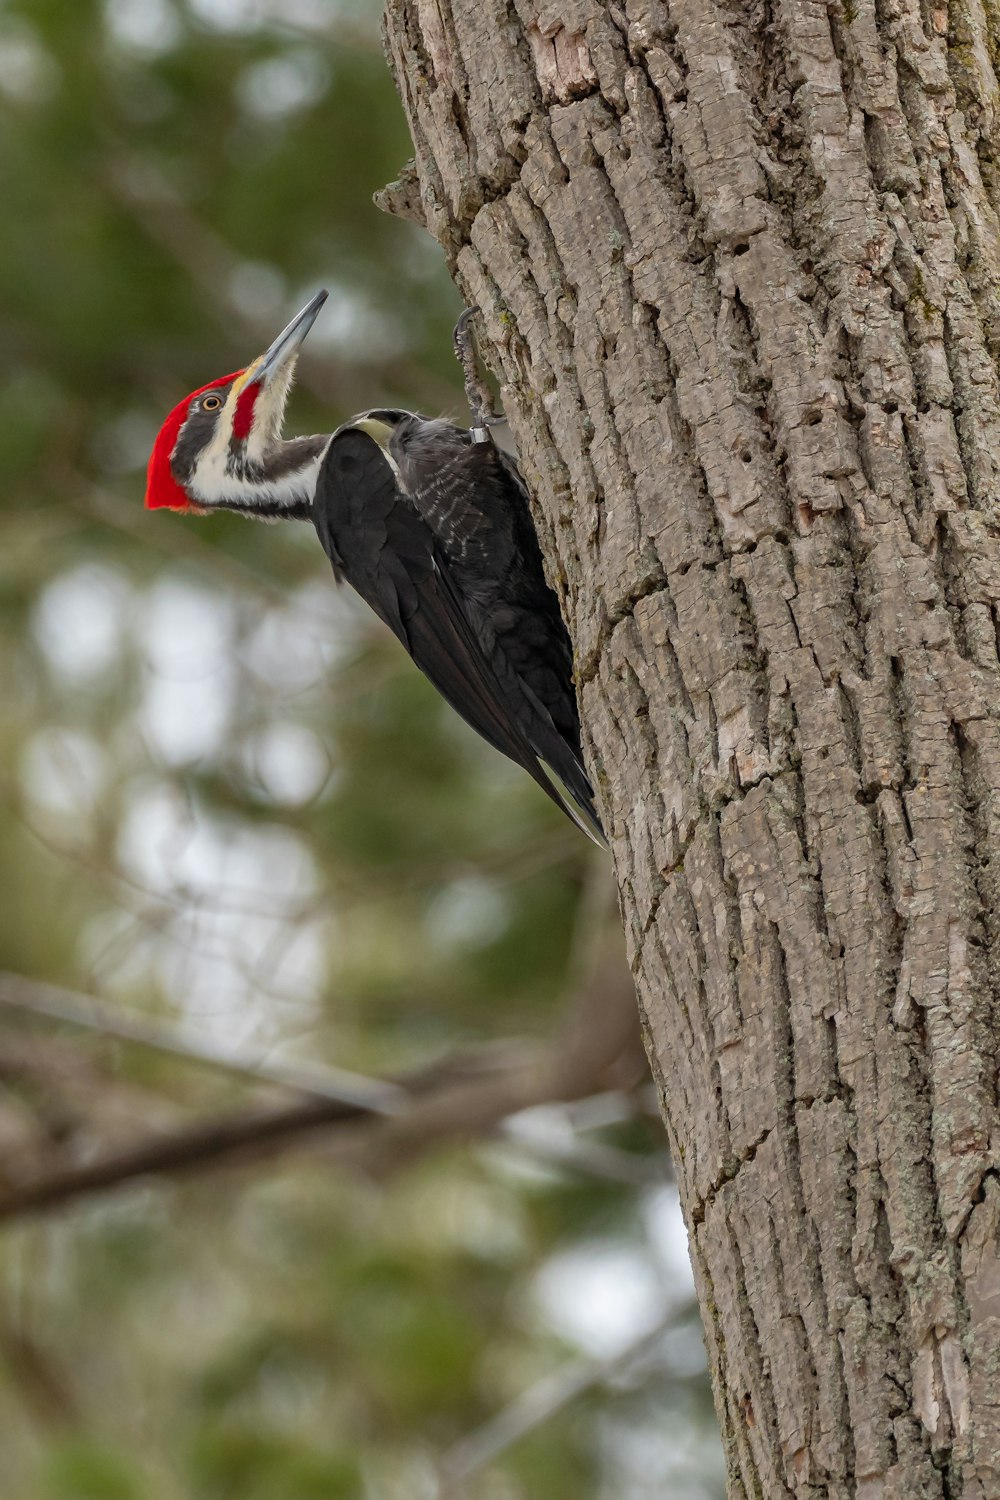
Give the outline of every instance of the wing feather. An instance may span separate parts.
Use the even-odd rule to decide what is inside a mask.
[[[494,747],[521,765],[556,803],[580,822],[550,779],[508,705],[502,687],[466,615],[439,540],[397,486],[395,476],[379,445],[364,432],[343,428],[331,441],[319,477],[313,509],[317,533],[335,568],[400,640],[414,661],[453,708]]]

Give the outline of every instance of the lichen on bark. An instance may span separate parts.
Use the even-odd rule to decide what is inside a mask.
[[[907,0],[554,0],[388,0],[386,42],[414,140],[414,165],[397,202],[437,237],[465,299],[480,306],[502,395],[535,501],[539,537],[573,637],[587,748],[612,846],[644,1026],[682,1194],[734,1496],[991,1497],[1000,1494],[1000,1203],[997,1119],[1000,621],[1000,229],[998,35],[977,0],[937,9]]]

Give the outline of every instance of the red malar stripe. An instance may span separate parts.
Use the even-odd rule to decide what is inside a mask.
[[[261,388],[258,382],[250,381],[238,397],[233,422],[233,436],[240,441],[245,440],[249,435],[252,427],[255,404]]]

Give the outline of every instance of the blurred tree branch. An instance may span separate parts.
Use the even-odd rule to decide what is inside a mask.
[[[62,1368],[58,1359],[33,1336],[24,1324],[5,1309],[0,1309],[0,1360],[15,1379],[20,1393],[40,1420],[50,1426],[69,1429],[81,1419],[79,1405],[68,1369]]]
[[[627,1371],[630,1367],[656,1352],[667,1332],[678,1324],[690,1320],[691,1304],[687,1302],[627,1343],[619,1352],[606,1359],[582,1358],[568,1361],[522,1392],[481,1426],[458,1441],[443,1456],[440,1467],[440,1500],[464,1500],[466,1482],[491,1464],[507,1450],[591,1388]]]
[[[121,1009],[81,993],[0,970],[0,1005],[175,1055],[187,1061],[223,1069],[260,1082],[273,1083],[299,1093],[359,1107],[370,1113],[392,1112],[403,1103],[404,1093],[396,1086],[338,1068],[269,1060],[193,1039],[179,1027],[162,1019],[154,1021],[125,1014]]]
[[[638,1035],[630,976],[618,956],[600,966],[569,1008],[566,1022],[550,1045],[542,1049],[519,1047],[456,1056],[389,1083],[331,1071],[325,1082],[322,1071],[252,1063],[203,1046],[189,1045],[170,1029],[115,1017],[94,1001],[87,1010],[79,996],[14,975],[0,975],[0,1002],[260,1079],[295,1089],[302,1097],[288,1105],[252,1107],[150,1137],[124,1149],[107,1151],[91,1160],[72,1162],[0,1189],[0,1221],[60,1206],[77,1198],[149,1175],[173,1175],[263,1160],[320,1131],[329,1132],[323,1150],[349,1168],[375,1177],[389,1174],[443,1140],[488,1135],[508,1117],[533,1106],[577,1099],[607,1088],[632,1088],[645,1078],[645,1061]],[[587,1171],[585,1155],[568,1162]]]

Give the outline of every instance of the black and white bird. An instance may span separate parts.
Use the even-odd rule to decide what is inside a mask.
[[[348,582],[399,639],[411,657],[454,709],[492,745],[523,767],[558,805],[594,838],[604,841],[582,755],[579,718],[572,676],[572,651],[555,595],[546,582],[523,479],[511,458],[496,447],[477,410],[471,430],[395,408],[363,411],[331,434],[282,439],[282,421],[300,348],[327,297],[322,291],[307,304],[264,354],[247,367],[192,392],[169,414],[156,440],[149,463],[146,506],[202,513],[224,508],[264,520],[311,519],[338,578]]]

